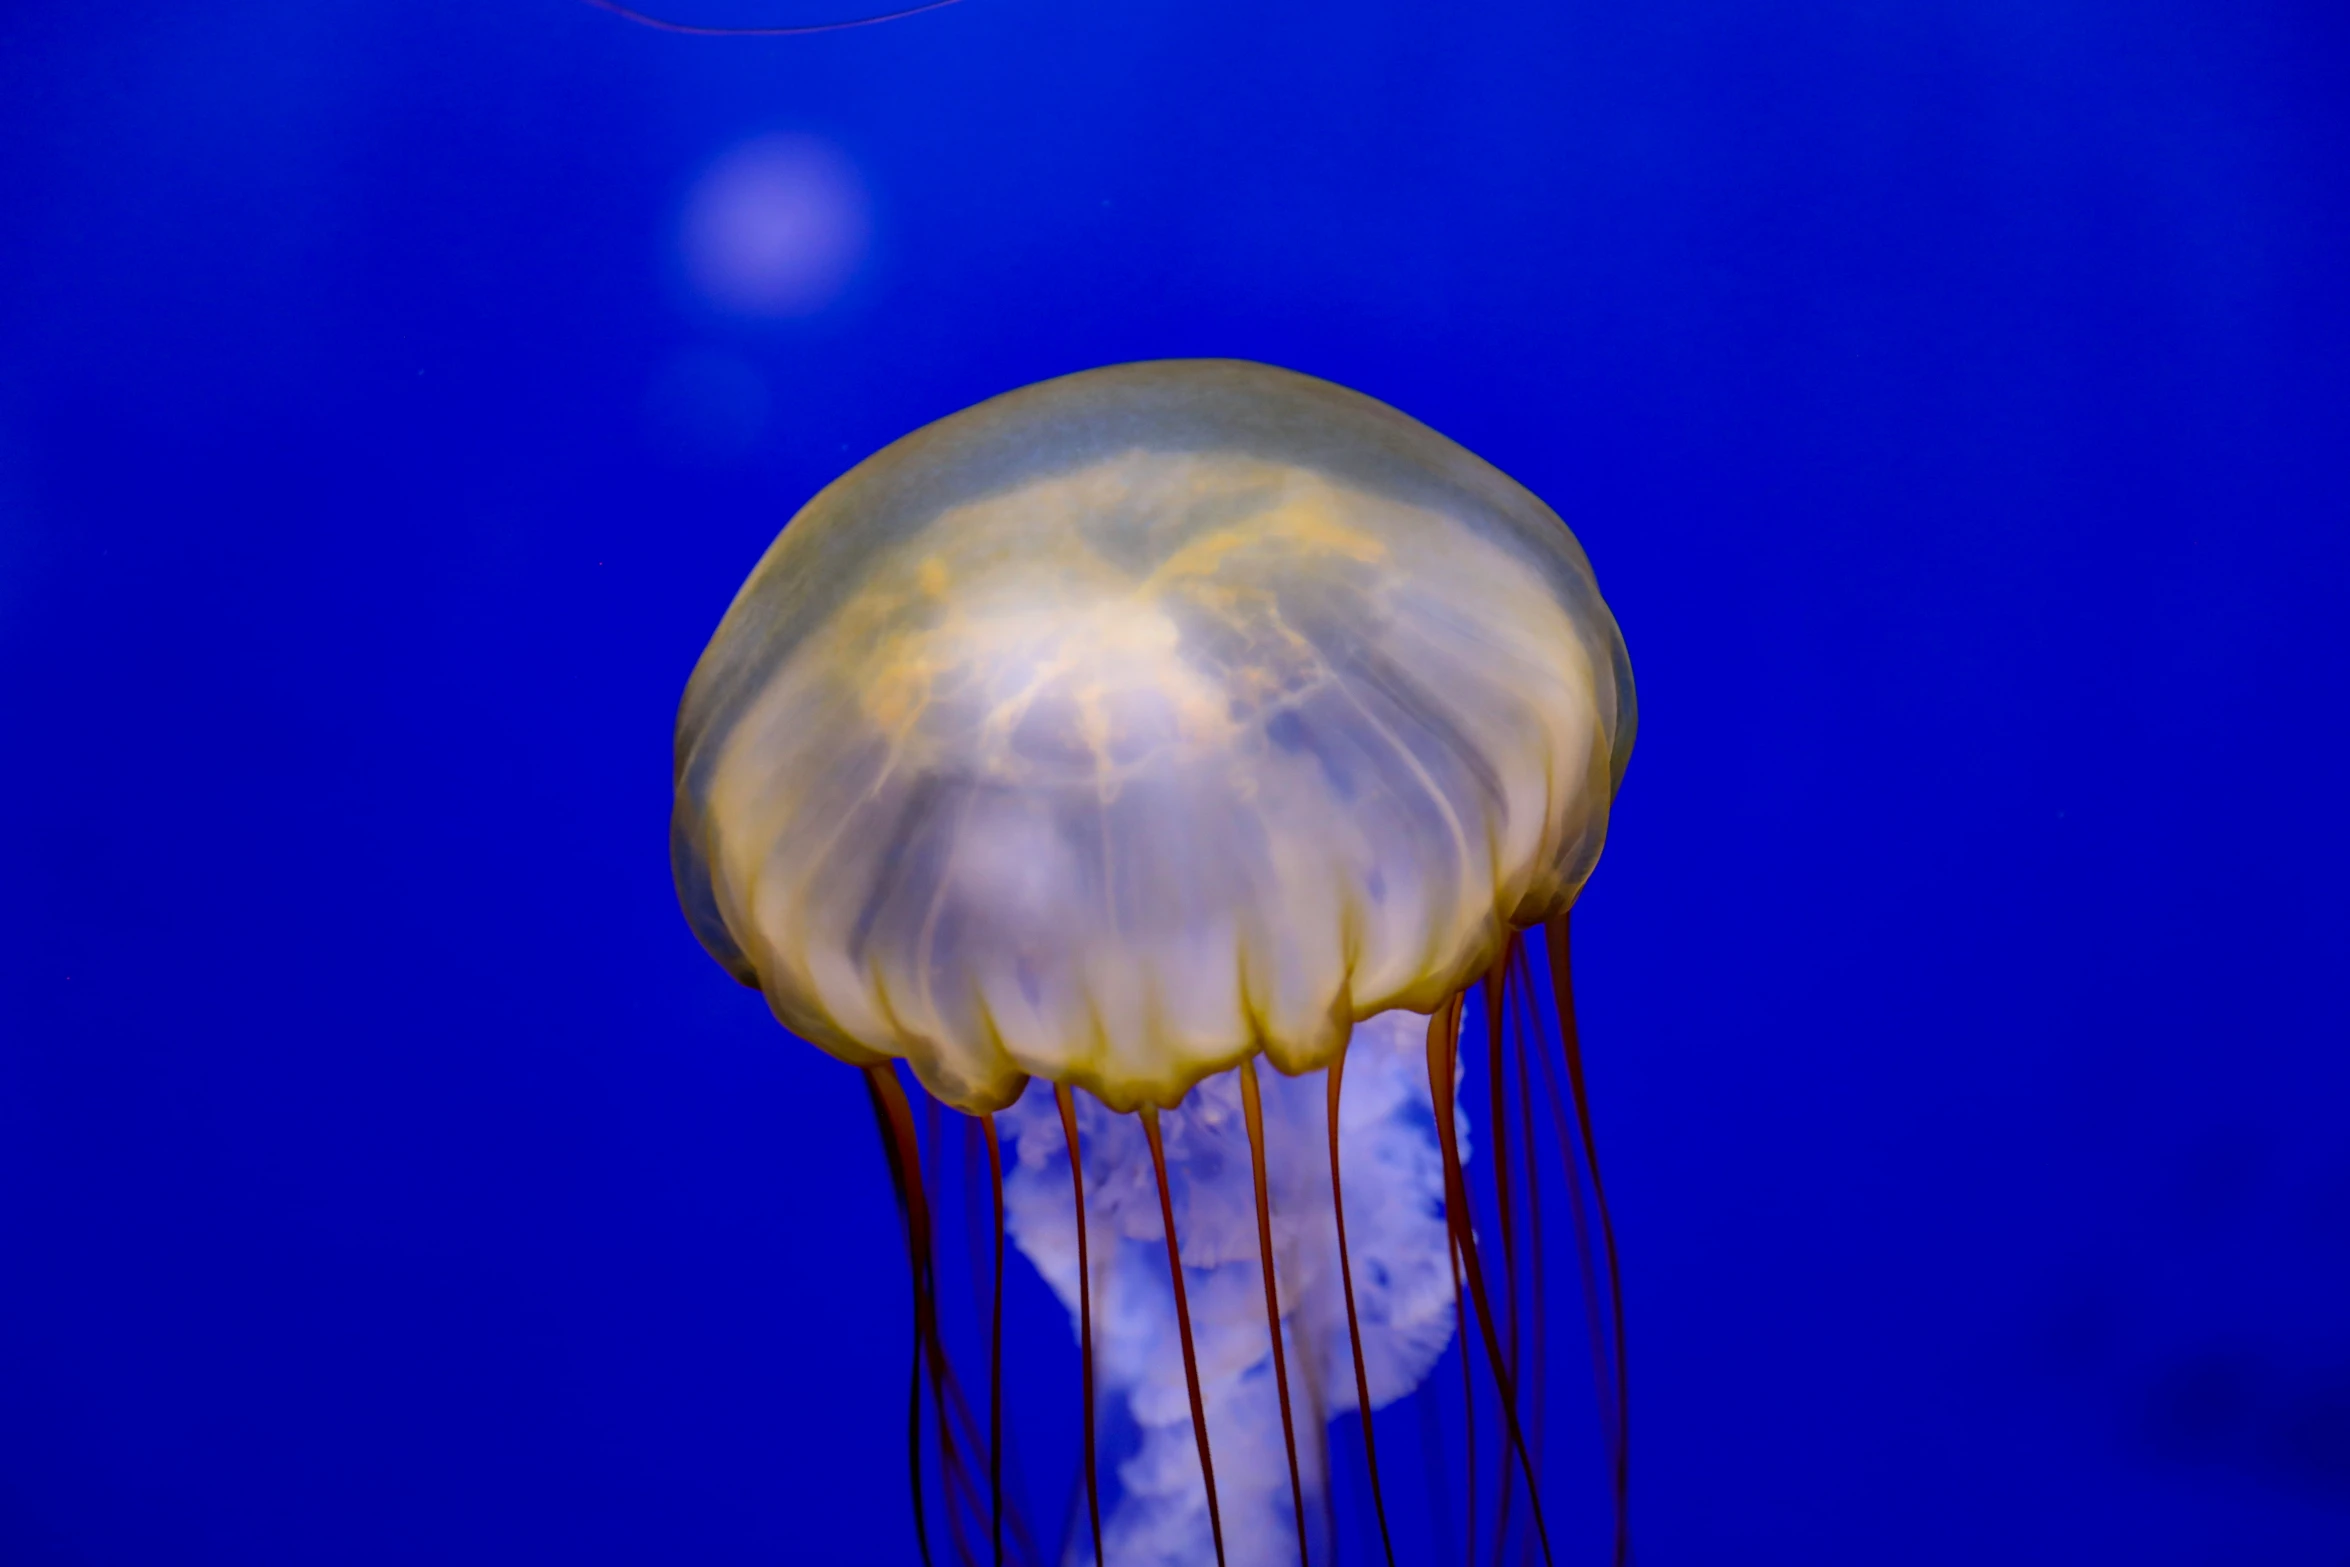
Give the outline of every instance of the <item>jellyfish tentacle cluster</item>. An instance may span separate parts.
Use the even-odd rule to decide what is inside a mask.
[[[1462,1347],[1472,1557],[1480,1492],[1473,1355],[1494,1390],[1496,1549],[1515,1535],[1551,1555],[1541,1489],[1542,1205],[1534,1082],[1541,1079],[1591,1325],[1620,1562],[1629,1550],[1620,1271],[1598,1176],[1568,965],[1567,914],[1597,861],[1636,723],[1628,658],[1580,547],[1548,507],[1484,462],[1392,408],[1319,380],[1238,361],[1172,361],[1095,370],[1010,393],[914,432],[826,487],[783,531],[731,605],[690,681],[678,723],[672,853],[683,908],[702,943],[795,1034],[864,1069],[904,1221],[915,1295],[909,1441],[914,1543],[928,1563],[933,1494],[958,1554],[1028,1560],[1034,1543],[1005,1498],[1001,1282],[1006,1236],[1067,1305],[1080,1350],[1085,1516],[1064,1557],[1138,1567],[1328,1559],[1329,1421],[1357,1410],[1382,1550],[1396,1559],[1369,1413],[1417,1388],[1449,1343]],[[995,1242],[986,1429],[967,1408],[946,1351],[920,1145],[901,1077],[985,1125]],[[1462,1032],[1481,990],[1490,1196],[1474,1194]],[[1133,1437],[1105,1468],[1096,1405],[1115,1400]],[[1479,1256],[1477,1204],[1497,1218],[1499,1272]],[[924,1407],[939,1465],[923,1478]]]

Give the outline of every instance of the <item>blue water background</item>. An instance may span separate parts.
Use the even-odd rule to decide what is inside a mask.
[[[906,1300],[895,1215],[856,1074],[788,1038],[692,944],[667,885],[668,723],[691,661],[760,548],[818,485],[896,435],[1001,389],[1110,360],[1217,353],[1285,363],[1391,400],[1524,480],[1578,529],[1630,640],[1645,719],[1610,848],[1577,922],[1593,1094],[1628,1270],[1644,1564],[2350,1563],[2350,835],[2350,48],[2332,8],[2251,3],[1375,4],[984,0],[850,36],[749,44],[660,37],[567,1],[77,6],[19,0],[0,42],[0,1563],[28,1564],[903,1563]],[[746,137],[819,137],[863,182],[868,242],[823,308],[759,319],[697,295],[676,248],[696,180]],[[1068,1332],[1034,1277],[1016,1273],[1014,1348],[1031,1504],[1057,1534],[1074,1449]],[[1562,1562],[1602,1559],[1597,1482],[1558,1436]],[[1412,1550],[1432,1555],[1409,1409],[1389,1434]],[[1559,1431],[1587,1418],[1573,1302],[1558,1291]],[[1338,1498],[1348,1560],[1372,1560],[1355,1471]]]

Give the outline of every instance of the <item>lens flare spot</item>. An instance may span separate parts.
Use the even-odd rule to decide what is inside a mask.
[[[719,156],[694,183],[685,205],[679,241],[685,275],[700,298],[726,312],[753,317],[786,318],[814,314],[834,302],[853,278],[868,251],[871,225],[867,192],[854,164],[831,143],[802,134],[771,134],[744,141]]]

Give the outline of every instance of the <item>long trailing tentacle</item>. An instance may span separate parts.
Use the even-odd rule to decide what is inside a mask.
[[[1529,1052],[1539,1063],[1575,1235],[1575,1252],[1583,1298],[1600,1422],[1612,1486],[1617,1435],[1614,1377],[1604,1292],[1604,1260],[1596,1249],[1592,1232],[1596,1225],[1586,1212],[1588,1183],[1572,1118],[1565,1107],[1559,1076],[1547,1051],[1537,1049]],[[1530,963],[1522,950],[1518,959],[1525,988],[1525,1004],[1534,1017],[1531,1025],[1538,1041],[1542,1035],[1541,1006],[1534,994]]]
[[[1068,1085],[1056,1083],[1054,1093],[1070,1159],[1075,1204],[1079,1281],[1081,1374],[1083,1402],[1082,1439],[1085,1491],[1095,1565],[1103,1567],[1102,1533],[1097,1470],[1094,1364],[1090,1303],[1090,1275],[1082,1162],[1074,1101]]]
[[[1464,1404],[1464,1463],[1466,1478],[1466,1560],[1470,1567],[1475,1567],[1477,1556],[1477,1443],[1472,1353],[1469,1347],[1469,1328],[1459,1245],[1448,1221],[1447,1249],[1455,1313],[1456,1342],[1459,1348]]]
[[[920,1559],[926,1567],[932,1562],[924,1501],[921,1459],[921,1397],[926,1362],[928,1317],[923,1256],[927,1243],[926,1222],[920,1215],[920,1186],[918,1174],[909,1179],[908,1161],[913,1152],[911,1119],[894,1072],[885,1062],[864,1068],[864,1078],[879,1129],[908,1248],[914,1288],[912,1371],[908,1415],[908,1456],[913,1520]]]
[[[959,1503],[963,1513],[948,1515],[953,1539],[959,1559],[971,1563],[973,1551],[964,1535],[962,1520],[965,1515],[976,1522],[985,1518],[986,1509],[963,1453],[964,1445],[975,1456],[988,1448],[944,1351],[943,1330],[938,1330],[937,1342],[933,1346],[934,1401],[940,1405],[939,1420],[942,1430],[947,1429],[950,1414],[953,1428],[963,1432],[962,1445],[948,1446],[942,1438],[942,1481],[952,1503]]]
[[[1274,1377],[1277,1386],[1296,1526],[1300,1567],[1310,1567],[1306,1522],[1286,1361],[1273,1247],[1260,1090],[1253,1057],[1242,1062],[1239,1071],[1246,1132],[1249,1141],[1258,1232]]]
[[[1378,1473],[1372,1408],[1348,1250],[1340,1166],[1340,1111],[1345,1055],[1343,1049],[1327,1069],[1327,1105],[1331,1175],[1342,1288],[1346,1307],[1360,1419],[1376,1518],[1388,1567],[1394,1567],[1395,1557]]]
[[[924,1567],[931,1567],[932,1559],[925,1512],[921,1457],[921,1403],[926,1356],[919,1326],[914,1333],[908,1400],[908,1447],[909,1481],[912,1498],[912,1513],[920,1559]]]
[[[977,1567],[966,1524],[979,1518],[981,1506],[965,1456],[966,1444],[973,1453],[981,1446],[979,1434],[946,1352],[937,1251],[937,1217],[943,1212],[938,1185],[940,1130],[937,1102],[925,1095],[927,1137],[917,1132],[911,1102],[894,1071],[883,1088],[885,1102],[892,1102],[892,1130],[903,1139],[912,1210],[919,1222],[920,1248],[916,1265],[919,1305],[924,1321],[921,1337],[938,1448],[940,1493],[948,1540],[961,1567]],[[926,1162],[921,1155],[926,1141],[935,1156]]]
[[[1528,1505],[1545,1563],[1552,1561],[1540,1493],[1518,1419],[1514,1389],[1504,1359],[1470,1224],[1465,1181],[1454,1122],[1442,1109],[1453,1104],[1454,1053],[1462,1002],[1457,996],[1432,1016],[1428,1036],[1427,1056],[1433,1102],[1440,1108],[1436,1117],[1445,1173],[1448,1224],[1462,1261],[1491,1372],[1497,1384],[1506,1433],[1528,1488]]]
[[[1482,985],[1485,1008],[1491,1129],[1493,1182],[1504,1256],[1504,1299],[1506,1307],[1507,1361],[1512,1386],[1520,1386],[1520,1340],[1519,1273],[1512,1194],[1504,1028],[1508,948],[1506,944],[1498,951]],[[1502,1465],[1494,1546],[1496,1564],[1502,1562],[1508,1539],[1512,1495],[1511,1470],[1507,1464]]]
[[[985,1516],[997,1567],[1001,1567],[1008,1532],[1018,1561],[1034,1560],[1039,1555],[1021,1510],[1004,1498],[1000,1357],[1003,1220],[1000,1186],[1000,1150],[992,1119],[981,1117],[996,1187],[996,1347],[991,1368],[991,1424],[983,1437],[948,1358],[942,1321],[936,1226],[942,1196],[933,1177],[942,1160],[923,1162],[916,1118],[905,1088],[894,1069],[885,1063],[866,1068],[864,1074],[904,1221],[914,1290],[914,1362],[909,1401],[909,1463],[918,1546],[925,1565],[932,1561],[921,1474],[921,1406],[924,1381],[928,1381],[940,1453],[940,1483],[949,1539],[959,1561],[977,1567],[964,1522]],[[963,1454],[988,1454],[990,1493],[983,1502]],[[929,1140],[939,1153],[941,1134],[936,1101],[929,1102]],[[970,1146],[968,1120],[963,1130]]]
[[[1003,1419],[1004,1402],[1003,1351],[1004,1266],[1006,1229],[1002,1159],[999,1133],[992,1113],[977,1117],[984,1136],[992,1199],[993,1239],[992,1299],[990,1322],[989,1441],[990,1516],[992,1557],[995,1567],[1002,1567],[1004,1554]]]
[[[1611,1335],[1614,1351],[1614,1404],[1613,1483],[1616,1519],[1614,1562],[1620,1567],[1629,1561],[1629,1427],[1628,1374],[1620,1262],[1593,1135],[1573,995],[1569,919],[1563,914],[1547,924],[1545,931],[1562,1050],[1590,1180],[1606,1261]]]
[[[1008,1394],[1001,1377],[1003,1250],[1006,1234],[1001,1195],[1001,1140],[991,1113],[959,1114],[964,1162],[963,1202],[972,1300],[986,1315],[991,1293],[996,1297],[990,1321],[982,1325],[981,1335],[990,1345],[990,1409],[985,1435],[963,1406],[954,1384],[959,1421],[967,1431],[973,1451],[989,1453],[989,1534],[998,1567],[1007,1559],[1018,1565],[1037,1561],[1042,1557],[1017,1496],[1018,1487],[1016,1458],[1003,1437],[1003,1411]],[[994,1261],[989,1262],[989,1234],[994,1236]]]
[[[1527,990],[1521,937],[1513,931],[1505,955],[1504,994],[1507,1002],[1505,1028],[1512,1028],[1515,1039],[1514,1061],[1521,1118],[1520,1145],[1527,1203],[1531,1284],[1530,1343],[1531,1392],[1528,1399],[1528,1422],[1536,1471],[1542,1470],[1547,1412],[1547,1289],[1536,1122],[1536,1104],[1531,1081],[1531,1061],[1538,1032],[1529,1033],[1528,1019],[1533,1000]]]
[[[1146,1104],[1139,1113],[1152,1159],[1161,1209],[1187,1390],[1218,1567],[1223,1567],[1225,1555],[1210,1439],[1206,1421],[1169,1180],[1157,1108]]]
[[[949,1541],[963,1567],[976,1567],[964,1523],[965,1516],[977,1517],[980,1505],[956,1435],[958,1421],[975,1450],[978,1445],[977,1433],[946,1354],[940,1310],[934,1215],[940,1212],[935,1178],[938,1159],[926,1167],[912,1105],[895,1070],[886,1063],[867,1068],[867,1079],[888,1140],[896,1147],[895,1171],[902,1174],[908,1245],[914,1282],[918,1363],[927,1372],[939,1450],[941,1498]],[[927,1097],[930,1140],[935,1152],[940,1137],[936,1102]]]
[[[958,1111],[956,1121],[962,1180],[958,1195],[963,1209],[964,1255],[973,1302],[985,1301],[987,1293],[987,1265],[983,1252],[986,1225],[980,1210],[983,1201],[984,1183],[981,1177],[984,1157],[980,1124],[987,1117]],[[945,1210],[941,1209],[942,1225]]]

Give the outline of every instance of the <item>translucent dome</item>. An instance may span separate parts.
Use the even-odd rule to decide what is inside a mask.
[[[1551,510],[1493,467],[1396,410],[1330,383],[1248,362],[1172,361],[1099,368],[996,397],[900,439],[829,486],[792,519],[737,596],[692,675],[678,722],[672,854],[681,899],[700,940],[795,1033],[855,1063],[903,1057],[936,1096],[970,1111],[1006,1106],[1030,1075],[1087,1088],[1113,1109],[1172,1105],[1199,1079],[1260,1050],[1288,1074],[1328,1065],[1357,1020],[1397,1007],[1430,1012],[1487,967],[1506,932],[1564,912],[1595,864],[1635,725],[1630,665],[1579,545]]]

